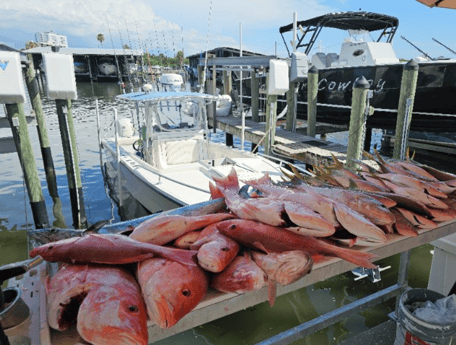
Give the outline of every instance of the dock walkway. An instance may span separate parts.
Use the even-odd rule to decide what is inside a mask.
[[[339,158],[344,159],[347,151],[347,147],[343,145],[305,135],[307,125],[305,121],[299,121],[296,132],[289,131],[277,126],[275,137],[275,143],[272,148],[273,153],[291,159],[297,160],[309,164],[315,164],[322,160],[332,160],[332,154]],[[264,145],[265,127],[265,123],[255,122],[246,118],[244,136],[245,140],[257,144]],[[241,137],[242,130],[241,117],[226,116],[228,117],[216,117],[216,128],[234,136]],[[316,128],[316,134],[323,134],[348,130],[348,126],[338,126],[322,123],[317,123]],[[213,127],[213,119],[209,118],[209,125]]]

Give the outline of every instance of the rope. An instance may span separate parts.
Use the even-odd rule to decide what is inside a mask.
[[[206,44],[205,60],[204,67],[204,71],[203,73],[204,79],[201,86],[200,87],[200,93],[203,93],[205,87],[206,79],[207,64],[208,56],[208,52],[209,36],[211,21],[212,4],[212,0],[210,2],[209,16],[208,19],[208,28]]]

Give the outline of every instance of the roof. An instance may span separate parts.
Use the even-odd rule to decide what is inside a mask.
[[[112,49],[90,48],[60,48],[58,53],[72,55],[105,55],[132,56],[130,55],[137,56],[143,56],[143,50],[123,49]],[[37,47],[33,48],[23,51],[26,53],[52,53],[52,47]]]
[[[236,48],[228,47],[219,47],[206,51],[210,54],[217,54],[217,52],[223,52],[223,53],[227,52],[239,55],[240,49]],[[254,56],[264,56],[264,54],[252,52],[247,50],[242,49],[243,55]],[[198,58],[201,56],[205,56],[205,52],[201,52],[201,53],[194,54],[186,57],[190,59],[193,58]],[[216,56],[219,57],[225,57],[223,56]]]
[[[116,97],[116,98],[127,101],[139,102],[146,101],[151,101],[155,103],[162,101],[169,101],[190,98],[194,99],[198,98],[208,100],[216,100],[220,97],[201,93],[191,92],[173,92],[148,92],[150,93],[143,92],[139,92],[123,94]]]
[[[400,21],[395,17],[376,13],[360,11],[361,12],[345,12],[331,13],[303,21],[296,22],[298,26],[301,25],[302,27],[315,26],[329,27],[344,30],[365,30],[370,32],[385,29],[383,28],[398,26]],[[294,30],[293,29],[293,24],[280,27],[279,32],[282,33]]]

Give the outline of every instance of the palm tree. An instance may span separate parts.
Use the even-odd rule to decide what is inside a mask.
[[[104,39],[105,41],[104,35],[100,33],[100,34],[97,35],[97,39],[100,43],[102,46]]]

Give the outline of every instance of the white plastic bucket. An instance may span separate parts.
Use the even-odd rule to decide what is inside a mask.
[[[427,322],[417,318],[405,307],[415,302],[423,302],[428,301],[435,302],[440,299],[446,297],[441,294],[431,290],[425,289],[410,289],[402,294],[399,303],[397,314],[398,324],[397,323],[396,339],[394,345],[448,345],[455,344],[453,337],[456,333],[456,323],[440,324],[435,324]]]

